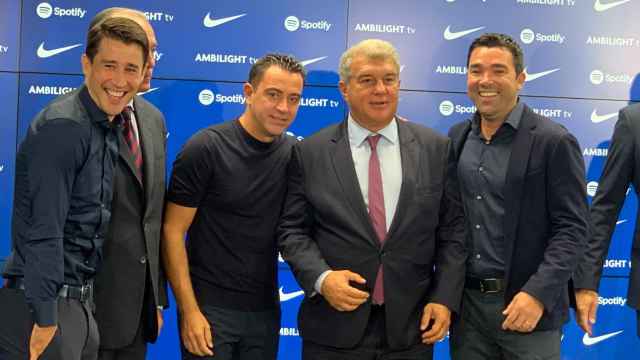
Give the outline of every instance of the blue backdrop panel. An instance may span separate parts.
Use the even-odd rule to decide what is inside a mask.
[[[613,7],[597,7],[594,1],[557,1],[557,6],[533,4],[533,1],[418,1],[389,2],[382,0],[365,1],[352,0],[349,9],[349,45],[366,38],[377,37],[391,41],[397,46],[403,67],[403,89],[450,91],[465,91],[466,58],[469,45],[474,38],[484,32],[503,32],[511,35],[522,43],[529,80],[521,94],[533,95],[604,98],[609,99],[640,99],[639,93],[630,94],[629,89],[640,67],[636,60],[640,55],[640,23],[623,14],[640,12],[640,2],[625,2]],[[584,23],[592,25],[586,32]]]
[[[18,71],[18,58],[20,19],[20,2],[16,0],[6,0],[0,2],[0,71]]]
[[[621,278],[604,278],[601,283],[597,322],[594,326],[593,337],[586,335],[575,323],[573,313],[570,321],[564,328],[562,346],[562,359],[590,360],[603,359],[634,359],[640,351],[640,342],[637,335],[636,312],[626,305],[627,279]]]
[[[0,119],[0,194],[0,236],[0,261],[9,254],[11,241],[10,240],[10,223],[12,208],[13,189],[16,145],[16,124],[15,119],[17,115],[17,102],[18,98],[17,89],[18,78],[16,74],[4,73],[0,73],[0,107],[3,115]]]
[[[85,45],[86,30],[90,20],[99,10],[111,6],[130,6],[144,11],[154,27],[160,45],[156,54],[159,65],[156,75],[160,77],[195,79],[244,81],[253,62],[266,53],[275,51],[293,54],[306,64],[309,70],[335,69],[346,42],[346,2],[338,0],[331,0],[311,4],[290,0],[268,1],[245,0],[230,2],[191,1],[188,6],[172,1],[106,1],[102,2],[62,1],[43,3],[38,0],[26,0],[23,5],[24,17],[24,26],[31,30],[23,34],[21,65],[22,71],[81,73],[79,63],[71,61],[81,55]],[[331,71],[317,71],[310,74],[308,84],[335,84],[337,77]],[[262,41],[256,42],[256,34],[260,34]]]

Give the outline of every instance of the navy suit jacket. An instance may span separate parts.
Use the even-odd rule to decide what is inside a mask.
[[[629,186],[633,185],[637,196],[640,186],[640,147],[637,143],[640,139],[640,103],[625,107],[620,111],[608,152],[608,157],[599,184],[596,194],[592,202],[590,214],[591,220],[591,232],[584,258],[577,270],[574,278],[575,288],[598,290],[604,260],[607,254],[613,232],[615,228],[618,215],[626,197],[626,192]],[[627,304],[636,309],[640,309],[640,234],[637,227],[640,222],[640,213],[637,213],[632,249],[631,260],[634,265],[631,269],[629,282]]]
[[[525,105],[521,121],[513,142],[503,191],[505,211],[503,227],[505,238],[505,307],[519,291],[523,291],[535,297],[544,305],[544,313],[535,330],[557,329],[567,320],[570,296],[569,281],[581,255],[588,231],[585,175],[583,158],[577,140],[564,127],[535,113]],[[449,134],[453,142],[456,159],[459,158],[471,127],[471,119],[451,127]]]

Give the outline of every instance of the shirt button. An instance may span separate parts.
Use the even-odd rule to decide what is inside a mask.
[[[102,202],[100,206],[102,207],[100,208],[105,208],[105,204],[103,203]]]
[[[481,255],[480,254],[476,254],[476,259],[480,259],[481,257]]]
[[[146,257],[147,256],[142,256],[139,260],[139,261],[141,264],[145,264],[147,260]]]
[[[479,172],[482,172],[484,169],[481,165],[478,169]]]
[[[476,198],[478,200],[482,200],[482,196],[481,195],[477,195]]]
[[[478,224],[476,224],[475,227],[476,229],[480,229],[482,227]]]

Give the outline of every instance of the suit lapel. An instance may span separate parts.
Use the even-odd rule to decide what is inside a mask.
[[[525,105],[525,107],[519,128],[513,141],[505,182],[504,194],[505,200],[505,213],[503,227],[505,234],[505,263],[506,265],[505,274],[510,274],[510,266],[513,249],[521,207],[520,202],[524,189],[524,180],[527,169],[534,137],[535,124],[532,118],[528,113],[528,109]]]
[[[139,136],[142,150],[144,178],[144,186],[145,200],[151,199],[154,186],[153,182],[155,178],[154,169],[155,171],[153,151],[155,145],[152,132],[150,118],[146,111],[147,107],[139,101],[135,101],[135,107],[136,119],[139,131]]]
[[[385,245],[391,240],[401,221],[404,217],[404,213],[415,194],[414,190],[417,185],[416,180],[418,170],[420,162],[420,155],[417,143],[413,134],[403,120],[397,120],[399,143],[401,155],[402,175],[402,182],[399,196],[395,212],[386,238]]]
[[[347,121],[345,121],[337,127],[335,136],[331,140],[330,156],[333,163],[333,169],[347,201],[352,208],[354,213],[363,226],[367,229],[368,238],[374,245],[379,246],[379,242],[369,218],[356,174],[347,133]]]

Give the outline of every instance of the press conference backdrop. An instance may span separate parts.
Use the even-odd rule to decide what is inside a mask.
[[[165,0],[111,0],[97,1],[61,0],[0,0],[0,197],[0,263],[9,253],[15,150],[33,116],[52,99],[81,85],[83,80],[79,61],[85,44],[86,29],[91,18],[104,7],[121,6],[136,8],[146,13],[159,39],[153,88],[143,95],[166,115],[168,130],[168,158],[171,163],[183,144],[197,129],[237,117],[244,108],[242,84],[252,63],[267,52],[286,52],[302,60],[309,72],[298,117],[289,130],[290,135],[302,139],[327,125],[344,120],[347,108],[337,89],[339,56],[350,44],[373,37],[389,40],[398,48],[401,59],[400,115],[445,133],[451,125],[468,117],[476,110],[465,94],[466,52],[472,39],[484,32],[505,32],[519,40],[524,50],[527,80],[520,97],[536,111],[566,126],[580,141],[587,170],[587,191],[590,202],[596,191],[618,110],[633,101],[640,101],[640,21],[640,0],[334,0],[312,1],[276,0],[181,1]],[[619,217],[600,290],[599,315],[594,337],[585,337],[572,320],[563,329],[562,359],[633,358],[640,350],[640,342],[635,333],[635,313],[625,305],[631,241],[634,232],[637,201],[632,188]],[[283,310],[279,359],[300,359],[300,340],[295,317],[303,294],[285,263],[280,262],[280,297]],[[180,355],[174,306],[165,312],[166,324],[159,342],[150,348],[149,359],[175,359]],[[436,345],[436,359],[448,359],[447,339]]]

